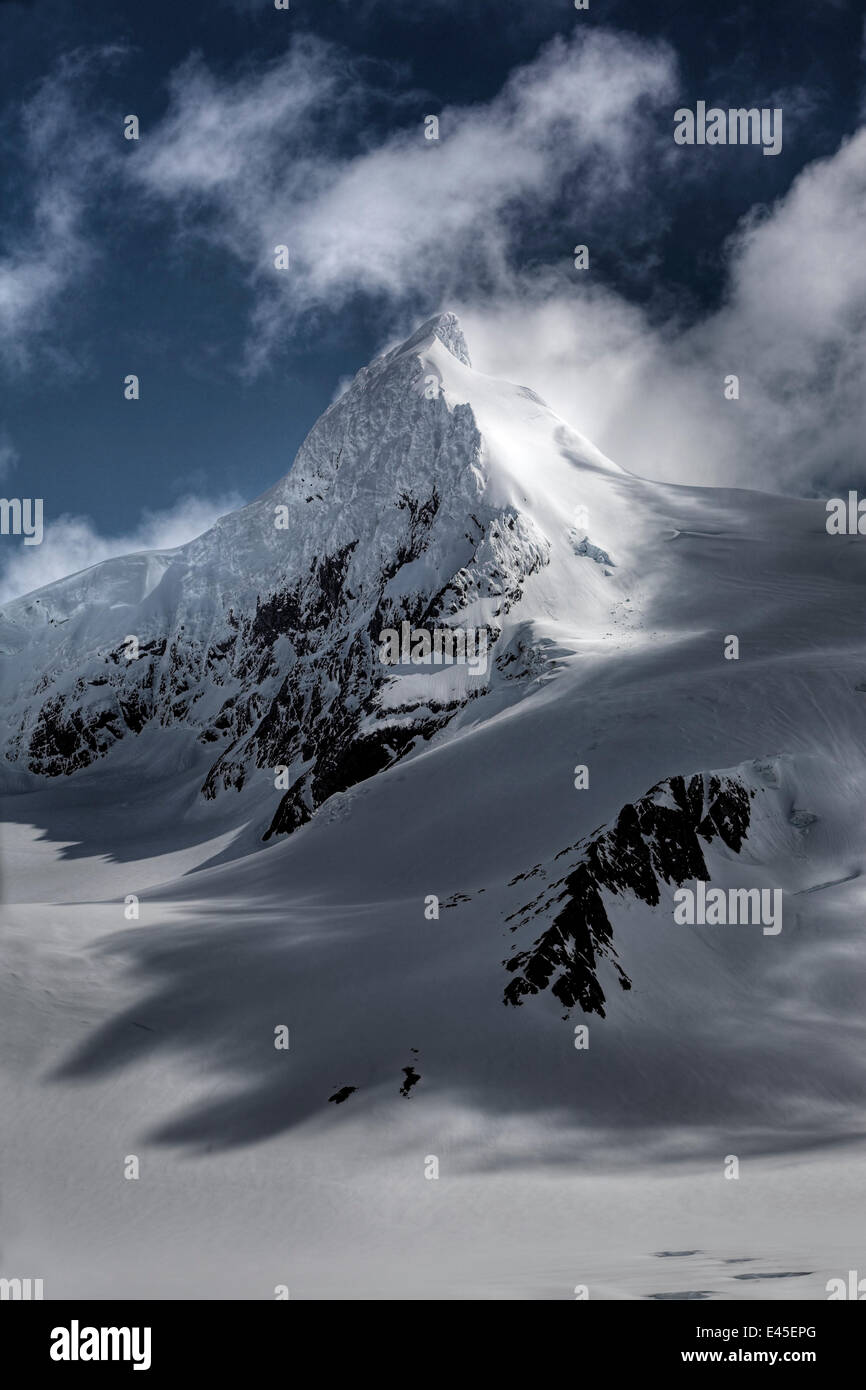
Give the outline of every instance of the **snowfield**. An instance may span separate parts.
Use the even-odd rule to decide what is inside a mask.
[[[0,1097],[3,1110],[0,1276],[43,1277],[46,1297],[272,1298],[282,1284],[297,1298],[573,1299],[583,1285],[591,1298],[824,1299],[826,1280],[866,1268],[861,1219],[864,1112],[866,653],[863,538],[827,535],[823,503],[740,491],[659,485],[619,469],[528,390],[476,373],[455,317],[444,313],[364,370],[312,430],[291,470],[270,492],[177,551],[112,560],[8,604],[0,617],[3,800]],[[486,628],[492,645],[488,674],[386,667],[377,659],[378,632],[403,622]],[[677,924],[673,893],[705,873],[715,888],[782,890],[783,926]]]

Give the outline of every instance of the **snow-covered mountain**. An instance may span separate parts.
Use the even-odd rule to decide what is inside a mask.
[[[447,723],[469,700],[491,690],[517,700],[548,665],[551,644],[583,641],[607,622],[615,550],[634,552],[641,487],[597,452],[527,389],[489,380],[473,371],[457,319],[446,312],[365,369],[312,429],[287,476],[263,496],[178,550],[122,556],[10,603],[0,618],[0,646],[4,654],[2,755],[5,763],[39,776],[71,776],[156,727],[182,730],[208,753],[202,792],[209,799],[258,777],[263,789],[281,766],[284,797],[273,815],[272,830],[294,830],[328,797],[380,770]],[[483,633],[490,660],[485,675],[456,664],[386,667],[379,658],[381,632],[450,626]],[[172,771],[194,755],[172,743]]]
[[[826,1279],[862,1265],[856,1210],[866,1105],[862,1034],[866,747],[866,542],[827,534],[821,502],[650,482],[619,469],[527,390],[476,373],[453,315],[443,314],[367,368],[313,428],[289,474],[267,494],[180,550],[114,560],[8,604],[2,616],[4,955],[0,1103],[16,1116],[4,1161],[5,1205],[17,1217],[8,1257],[81,1295],[165,1295],[167,1263],[180,1296],[268,1297],[279,1282],[300,1297],[570,1297],[581,1282],[597,1297],[823,1297]],[[402,623],[483,629],[491,641],[487,671],[381,663],[379,634]],[[781,894],[779,925],[677,921],[674,895],[702,886],[723,894]],[[147,1183],[118,1182],[115,1155],[142,1154]],[[740,1181],[724,1181],[730,1156],[741,1162]]]

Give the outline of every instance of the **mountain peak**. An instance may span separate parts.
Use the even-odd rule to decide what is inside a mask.
[[[18,778],[67,776],[108,755],[132,765],[151,755],[167,766],[180,744],[206,801],[246,787],[256,806],[278,786],[285,795],[267,814],[272,833],[288,833],[306,822],[326,800],[378,772],[439,731],[490,686],[501,703],[522,698],[545,665],[546,637],[533,636],[557,611],[569,616],[579,592],[581,622],[610,623],[608,584],[625,546],[631,505],[608,485],[613,466],[594,453],[529,390],[470,371],[468,350],[456,314],[445,312],[426,320],[408,339],[368,364],[312,427],[287,475],[265,494],[175,552],[118,558],[9,607],[0,628],[0,650],[23,657],[2,664],[0,768]],[[405,631],[403,624],[470,634],[491,656],[483,672],[460,660],[430,664],[384,661],[380,634]],[[576,518],[592,508],[592,542]],[[262,770],[285,768],[278,784]],[[178,736],[165,741],[159,731],[170,725]]]
[[[404,342],[389,355],[395,357],[415,350],[431,341],[434,337],[439,339],[452,355],[466,366],[472,365],[466,341],[457,315],[450,311],[445,311],[430,318],[424,323]]]

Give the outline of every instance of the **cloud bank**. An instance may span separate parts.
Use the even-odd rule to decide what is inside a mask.
[[[861,247],[866,219],[866,130],[860,130],[832,157],[807,166],[777,206],[755,210],[728,241],[728,288],[721,307],[687,326],[672,318],[660,323],[584,274],[582,284],[541,277],[498,299],[459,305],[476,363],[485,370],[530,384],[613,458],[634,471],[665,480],[820,495],[862,480],[866,411],[866,262]],[[723,386],[729,374],[739,377],[740,400],[726,400]]]
[[[170,108],[130,166],[146,197],[174,210],[180,238],[221,248],[247,279],[252,305],[245,367],[254,374],[268,365],[286,339],[340,314],[361,295],[387,336],[408,330],[414,320],[443,306],[457,307],[466,320],[476,360],[495,373],[526,381],[626,467],[668,480],[737,485],[793,492],[819,491],[857,471],[866,397],[863,321],[866,314],[866,261],[860,247],[866,200],[866,133],[859,131],[832,157],[807,167],[776,206],[754,208],[726,246],[727,286],[720,306],[696,320],[681,310],[638,307],[591,272],[572,271],[569,245],[555,267],[526,258],[523,238],[528,226],[536,232],[566,187],[579,189],[574,238],[597,252],[629,255],[629,223],[658,217],[659,186],[713,178],[712,150],[700,162],[673,144],[671,119],[678,100],[677,58],[669,46],[579,25],[569,40],[552,40],[487,103],[430,112],[420,96],[412,120],[378,134],[367,122],[371,73],[332,45],[302,36],[278,62],[225,79],[194,60],[173,75]],[[424,140],[423,117],[439,118],[439,141]],[[274,270],[274,247],[289,246],[289,270]],[[739,377],[740,400],[725,400],[725,378]]]
[[[229,81],[219,79],[196,60],[174,75],[169,112],[129,162],[132,173],[149,197],[175,210],[181,235],[219,246],[242,267],[255,297],[247,365],[256,371],[303,317],[338,313],[360,294],[393,308],[410,305],[423,314],[432,296],[446,297],[474,285],[501,286],[514,272],[516,251],[527,226],[536,226],[561,193],[564,179],[580,180],[582,216],[616,210],[645,183],[647,155],[653,149],[657,163],[674,157],[645,113],[674,92],[675,57],[665,45],[595,31],[547,44],[532,63],[515,70],[499,94],[486,104],[433,111],[420,95],[412,119],[379,134],[366,122],[371,86],[359,63],[321,41],[301,37],[279,62]],[[289,270],[274,270],[274,247],[289,247]],[[425,139],[424,119],[429,114],[439,119],[439,140]],[[358,148],[353,155],[344,153],[347,140]]]
[[[86,283],[102,250],[89,230],[89,214],[125,189],[119,219],[168,214],[177,255],[194,258],[202,245],[223,255],[226,277],[246,283],[251,312],[238,360],[251,376],[272,366],[284,351],[361,306],[385,342],[442,307],[461,313],[477,367],[528,384],[623,466],[665,480],[828,495],[859,481],[866,414],[866,256],[866,127],[855,132],[832,156],[807,165],[775,205],[755,207],[727,240],[722,301],[701,313],[670,298],[635,303],[603,276],[604,261],[644,258],[651,271],[677,189],[686,182],[712,189],[715,151],[675,147],[671,120],[682,99],[677,57],[669,45],[578,25],[570,39],[553,39],[487,102],[438,109],[394,70],[302,33],[277,60],[248,60],[227,75],[192,57],[171,74],[166,113],[126,147],[110,123],[99,126],[80,91],[120,50],[70,55],[18,113],[23,177],[22,234],[8,237],[0,261],[0,360],[19,371],[56,338],[55,320],[71,291]],[[126,537],[100,537],[84,517],[49,522],[44,545],[13,552],[1,586],[7,597],[127,549],[185,541],[233,503],[224,497],[148,517]],[[590,270],[572,268],[572,246],[590,246]],[[425,140],[424,117],[439,118],[439,141]],[[274,247],[289,247],[289,269],[274,269]],[[725,400],[725,378],[739,377],[739,400]],[[560,239],[564,199],[573,231]],[[732,157],[760,160],[760,152],[744,148]],[[557,228],[555,245],[544,242],[548,222]]]

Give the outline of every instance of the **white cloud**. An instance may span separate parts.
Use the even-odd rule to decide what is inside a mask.
[[[81,94],[92,73],[112,62],[123,50],[108,47],[88,52],[77,51],[65,57],[18,112],[14,140],[29,193],[26,210],[10,204],[4,213],[17,230],[3,227],[0,255],[0,356],[7,366],[27,367],[35,344],[43,339],[66,289],[80,279],[94,261],[94,246],[84,227],[94,187],[102,187],[111,156],[106,133],[82,118]]]
[[[866,417],[866,262],[861,247],[866,210],[866,132],[860,131],[832,157],[808,166],[774,208],[756,208],[727,244],[727,290],[720,308],[688,322],[634,305],[599,282],[599,244],[588,276],[570,270],[570,245],[563,247],[560,273],[520,264],[520,235],[541,226],[567,179],[578,190],[572,243],[587,239],[581,229],[595,218],[612,256],[632,254],[615,240],[618,226],[660,214],[653,188],[672,177],[706,182],[713,166],[674,147],[666,117],[678,100],[676,59],[670,47],[579,25],[570,39],[554,39],[488,102],[439,110],[440,142],[423,140],[430,99],[405,89],[387,108],[405,115],[382,135],[379,81],[395,74],[306,34],[297,35],[283,56],[264,65],[249,59],[228,79],[193,58],[173,73],[167,114],[122,159],[124,173],[156,206],[173,210],[184,251],[193,256],[199,239],[222,250],[249,283],[252,307],[245,363],[252,373],[266,365],[285,338],[313,334],[326,313],[331,324],[361,292],[384,333],[450,306],[462,313],[476,364],[530,384],[625,467],[666,479],[809,492],[859,472]],[[31,234],[0,258],[0,353],[24,358],[68,286],[94,256],[82,231],[90,187],[104,166],[118,168],[116,149],[80,138],[87,121],[73,105],[72,82],[85,59],[72,56],[38,93],[24,115],[25,157],[37,177]],[[741,400],[725,401],[722,381],[732,372],[740,377]],[[290,246],[290,271],[273,269],[274,246]],[[653,259],[652,226],[634,254]],[[39,547],[29,547],[21,564],[36,565]]]
[[[527,218],[539,219],[567,177],[580,173],[583,206],[577,214],[617,203],[642,185],[647,151],[654,146],[662,162],[673,155],[672,142],[659,148],[653,123],[643,120],[644,109],[673,94],[675,62],[669,47],[578,26],[571,40],[555,39],[527,66],[515,70],[499,94],[486,104],[432,111],[420,96],[413,119],[377,142],[365,125],[369,88],[355,60],[329,45],[302,35],[280,61],[225,83],[196,61],[174,74],[170,111],[129,163],[130,171],[153,196],[176,207],[184,236],[201,236],[235,256],[256,292],[248,365],[261,368],[275,344],[295,330],[300,316],[324,308],[338,310],[361,291],[391,304],[453,293],[469,279],[489,283],[507,280],[516,234]],[[288,273],[273,269],[274,246],[288,244],[292,263]],[[430,113],[440,118],[440,141],[425,141],[423,119]],[[360,150],[351,158],[335,152],[350,133]]]
[[[568,282],[541,275],[492,300],[457,302],[476,367],[529,384],[615,460],[636,472],[674,482],[740,486],[791,493],[821,491],[862,476],[866,415],[866,263],[862,248],[866,211],[866,130],[861,130],[830,157],[806,167],[782,200],[747,217],[728,245],[728,287],[723,306],[693,323],[658,322],[608,289],[592,287],[591,275]],[[740,377],[740,401],[726,401],[722,385],[730,373]]]
[[[0,576],[0,603],[116,556],[151,549],[171,549],[202,534],[221,516],[242,505],[242,500],[235,492],[213,499],[186,496],[170,509],[158,512],[144,512],[137,527],[127,534],[111,537],[99,535],[88,518],[65,515],[53,520],[46,517],[43,543],[37,546],[25,546],[21,540],[10,554]],[[4,538],[4,548],[13,544],[12,538]]]
[[[284,338],[314,331],[321,314],[339,315],[361,291],[385,333],[446,306],[459,308],[477,364],[531,385],[623,465],[662,479],[810,492],[858,466],[866,399],[866,260],[860,252],[866,200],[866,133],[855,135],[834,157],[808,166],[774,208],[755,208],[727,245],[728,284],[723,306],[693,322],[647,312],[599,283],[597,267],[585,277],[570,268],[570,246],[562,248],[562,272],[520,266],[519,237],[528,224],[538,227],[568,178],[581,193],[574,217],[576,243],[588,220],[602,226],[611,253],[624,218],[653,217],[653,184],[676,177],[698,183],[711,177],[711,162],[683,158],[662,115],[675,105],[677,66],[669,47],[578,25],[570,40],[553,40],[488,102],[440,110],[440,142],[425,142],[422,123],[430,105],[420,96],[411,120],[378,138],[368,124],[370,70],[331,45],[302,35],[277,62],[223,80],[195,60],[174,74],[169,111],[128,165],[149,196],[176,209],[181,236],[221,247],[248,278],[253,301],[246,365],[260,370]],[[290,247],[290,271],[273,270],[274,246]],[[739,376],[741,400],[724,400],[724,378]],[[789,92],[784,109],[798,118],[804,100]],[[640,254],[652,254],[651,227]],[[357,153],[344,155],[348,137],[354,137]]]

